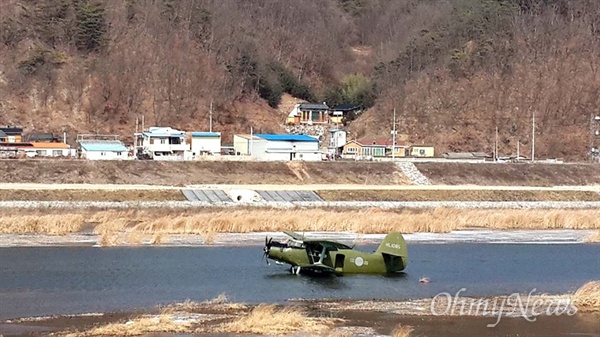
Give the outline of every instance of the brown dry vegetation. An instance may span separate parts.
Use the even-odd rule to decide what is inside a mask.
[[[594,164],[544,164],[540,163],[530,164],[462,163],[415,163],[416,167],[434,184],[440,184],[457,185],[464,184],[487,185],[513,185],[536,186],[575,185],[595,185],[600,184],[600,173],[599,166]]]
[[[600,311],[600,281],[590,281],[578,289],[571,297],[574,304],[580,312],[591,312]]]
[[[3,213],[0,217],[0,234],[38,234],[63,235],[80,231],[85,224],[87,218],[80,214],[67,214],[63,215],[57,214],[37,214],[27,215],[19,214],[21,215]]]
[[[81,189],[75,190],[2,190],[3,194],[0,194],[0,201],[106,201],[110,202],[133,201],[183,201],[187,200],[183,195],[181,191],[177,189],[169,190],[95,190],[91,189],[85,190]]]
[[[192,325],[186,322],[176,323],[173,318],[168,315],[161,315],[157,317],[141,317],[132,319],[122,323],[112,323],[96,327],[86,331],[69,333],[64,334],[64,337],[77,337],[100,336],[139,336],[154,333],[182,333],[189,332]]]
[[[460,209],[392,210],[370,209],[364,210],[328,209],[249,209],[200,209],[193,211],[167,210],[111,211],[64,211],[58,210],[46,212],[42,215],[39,211],[15,211],[12,215],[0,215],[0,233],[37,233],[64,234],[72,232],[85,225],[92,226],[102,245],[135,244],[147,239],[158,243],[170,234],[189,234],[202,236],[206,243],[210,243],[217,233],[275,232],[284,230],[303,231],[345,231],[359,233],[387,233],[391,231],[399,231],[403,233],[426,232],[435,232],[439,233],[468,228],[509,229],[600,229],[600,211],[596,210],[476,210]],[[71,227],[64,227],[63,223],[75,224]],[[31,219],[37,219],[34,226],[30,225]]]
[[[511,190],[322,190],[317,192],[321,198],[327,201],[600,201],[600,194],[589,191],[533,191]]]
[[[398,184],[407,183],[406,179],[395,165],[390,163],[348,162],[328,162],[296,163],[292,165],[282,162],[202,162],[198,161],[178,162],[144,161],[102,161],[68,160],[0,160],[0,182],[9,183],[52,183],[135,184],[168,185],[182,186],[190,184],[311,184],[328,183],[345,184]]]
[[[288,306],[280,307],[274,305],[260,304],[254,308],[248,314],[238,318],[232,322],[226,323],[215,329],[216,332],[225,333],[245,333],[265,335],[284,335],[303,333],[313,335],[320,335],[329,331],[333,326],[333,319],[319,318],[310,317],[302,308]]]
[[[393,329],[391,336],[394,337],[409,337],[414,330],[414,328],[410,326],[404,325],[399,325]]]
[[[585,242],[592,243],[600,243],[600,230],[589,236],[585,239]]]

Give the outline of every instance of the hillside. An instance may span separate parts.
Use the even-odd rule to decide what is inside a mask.
[[[389,135],[394,107],[397,111],[399,131],[413,143],[433,143],[439,153],[446,151],[492,151],[497,126],[500,154],[514,154],[519,141],[523,155],[528,155],[532,137],[531,116],[536,115],[536,155],[540,157],[562,157],[566,159],[585,159],[591,142],[590,117],[600,113],[600,76],[598,72],[600,49],[600,2],[588,0],[371,0],[282,1],[272,0],[195,0],[191,1],[153,0],[5,0],[0,5],[0,124],[21,125],[28,130],[67,131],[71,140],[79,132],[117,133],[129,137],[135,129],[135,118],[144,116],[146,125],[166,125],[189,130],[207,130],[210,101],[214,107],[214,129],[223,132],[226,142],[234,132],[247,132],[251,126],[258,132],[281,132],[288,108],[279,105],[284,92],[303,100],[361,104],[369,109],[349,126],[350,137]]]

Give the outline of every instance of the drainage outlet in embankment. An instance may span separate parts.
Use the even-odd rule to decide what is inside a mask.
[[[263,201],[259,194],[255,191],[254,190],[236,189],[231,189],[233,190],[226,191],[226,192],[234,202],[247,203],[258,202]]]

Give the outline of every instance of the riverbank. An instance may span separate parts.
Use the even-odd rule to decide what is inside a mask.
[[[354,209],[332,208],[300,209],[259,209],[249,207],[240,209],[199,208],[191,210],[166,209],[133,209],[129,210],[99,209],[48,209],[44,210],[16,209],[0,215],[0,246],[25,244],[30,245],[95,243],[99,245],[180,244],[184,242],[199,244],[209,244],[226,241],[227,234],[277,232],[289,230],[300,232],[322,232],[368,234],[386,234],[395,230],[404,234],[419,233],[449,233],[466,230],[582,230],[580,240],[598,237],[597,232],[600,228],[600,210],[595,209],[585,210],[578,209],[572,210],[480,210],[443,208],[416,210]]]
[[[286,239],[285,235],[281,232],[227,233],[217,233],[209,235],[180,234],[164,235],[121,233],[108,237],[88,232],[59,235],[37,234],[0,234],[0,247],[28,247],[93,246],[97,247],[118,246],[127,246],[138,247],[149,246],[172,247],[232,246],[256,246],[263,245],[266,236],[279,240]],[[443,233],[415,233],[403,235],[408,244],[417,243],[445,244],[458,243],[528,244],[564,244],[597,243],[600,231],[590,230],[504,230],[464,229]],[[386,234],[361,234],[345,232],[301,232],[308,238],[334,240],[350,245],[358,244],[363,245],[378,245]]]
[[[150,334],[160,334],[164,336],[186,335],[197,336],[220,334],[259,334],[333,336],[408,336],[449,337],[470,335],[487,336],[499,334],[537,336],[587,334],[596,333],[600,310],[597,302],[590,304],[589,299],[599,296],[600,281],[586,283],[576,292],[564,295],[515,294],[483,298],[460,298],[465,303],[476,301],[487,306],[467,307],[458,307],[449,311],[451,302],[459,298],[439,297],[406,301],[304,300],[291,300],[285,305],[262,304],[254,305],[230,302],[223,293],[214,299],[198,303],[189,301],[157,307],[150,310],[132,313],[107,313],[14,319],[0,323],[0,330],[7,336],[25,336],[31,333],[50,333],[54,336],[69,337],[100,336],[126,336]],[[487,305],[500,302],[506,305],[492,307]],[[517,305],[516,299],[521,299],[523,306]]]

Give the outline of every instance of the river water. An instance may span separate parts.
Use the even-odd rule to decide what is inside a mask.
[[[397,276],[365,275],[314,277],[290,275],[287,267],[272,264],[268,266],[262,256],[262,246],[224,247],[146,247],[130,248],[66,247],[0,247],[0,319],[22,317],[147,309],[157,305],[187,300],[200,301],[210,299],[224,292],[233,301],[254,303],[261,302],[280,302],[294,298],[397,299],[412,299],[432,297],[441,292],[455,293],[463,287],[462,296],[481,296],[510,294],[514,292],[527,293],[563,293],[573,291],[586,282],[600,279],[600,244],[510,244],[464,243],[440,244],[409,243],[410,260],[406,272]],[[418,283],[422,276],[430,277],[431,282],[427,284]],[[357,247],[368,252],[374,250],[375,246]]]

